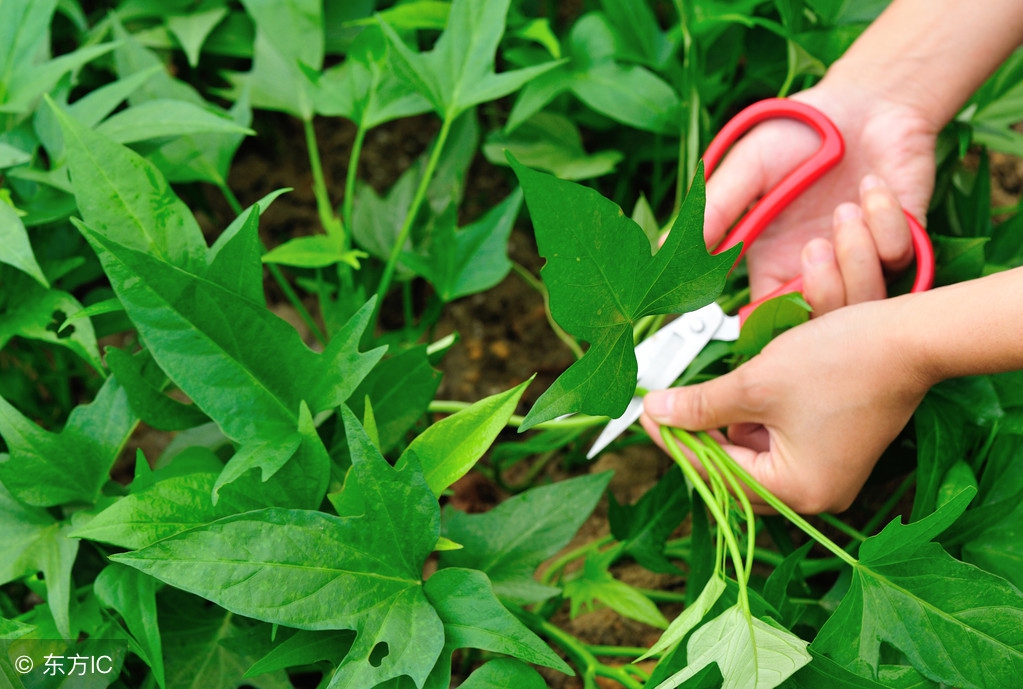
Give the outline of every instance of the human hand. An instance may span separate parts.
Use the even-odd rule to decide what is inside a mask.
[[[913,251],[908,227],[898,206],[923,219],[933,186],[935,129],[931,120],[907,105],[891,102],[859,85],[826,79],[816,86],[791,97],[812,105],[832,119],[844,136],[847,151],[841,163],[807,190],[768,227],[747,252],[752,296],[755,301],[801,273],[804,277],[804,294],[817,316],[847,304],[885,297],[884,273],[902,270],[912,261]],[[772,120],[758,126],[732,148],[708,182],[705,237],[709,246],[715,246],[742,212],[814,152],[819,144],[818,136],[806,125],[787,120]],[[860,216],[851,201],[858,201],[863,212]]]
[[[902,341],[907,305],[917,294],[846,307],[781,334],[757,356],[730,373],[706,383],[647,393],[642,424],[654,441],[663,446],[658,424],[699,431],[729,427],[724,449],[770,491],[800,513],[839,512],[850,506],[884,449],[904,427],[931,384],[913,356],[913,347]],[[751,496],[758,511],[768,511],[764,505]]]

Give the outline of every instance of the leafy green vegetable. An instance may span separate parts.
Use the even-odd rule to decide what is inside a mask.
[[[525,194],[541,254],[548,260],[540,273],[549,285],[552,316],[566,331],[592,343],[585,356],[574,364],[538,399],[521,426],[522,430],[569,412],[618,417],[635,393],[637,366],[633,345],[633,327],[642,316],[661,313],[683,313],[709,304],[720,292],[739,247],[715,256],[708,255],[702,233],[704,198],[703,169],[698,171],[689,195],[662,248],[651,256],[645,234],[617,206],[590,189],[529,170],[510,158]]]

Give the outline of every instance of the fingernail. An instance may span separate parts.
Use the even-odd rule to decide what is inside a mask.
[[[644,411],[655,421],[663,424],[669,422],[674,406],[674,396],[671,391],[663,390],[665,391],[651,391],[646,394],[644,398]]]
[[[824,265],[833,262],[833,251],[830,242],[821,239],[812,241],[806,246],[806,257],[808,262],[815,265]]]
[[[861,192],[865,192],[873,188],[878,187],[883,185],[883,181],[877,176],[872,174],[868,174],[862,179],[860,188]]]
[[[836,223],[842,223],[862,218],[862,212],[859,206],[853,203],[843,203],[836,208],[834,216]]]

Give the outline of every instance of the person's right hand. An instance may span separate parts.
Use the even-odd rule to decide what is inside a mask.
[[[908,226],[902,214],[892,212],[898,204],[922,222],[933,187],[936,129],[926,116],[907,106],[891,102],[857,85],[826,78],[819,85],[790,97],[814,106],[833,121],[845,139],[845,155],[841,162],[800,196],[763,233],[747,252],[752,300],[765,295],[801,273],[804,277],[804,295],[817,316],[845,305],[882,298],[886,295],[884,275],[905,269],[912,262],[913,252]],[[759,125],[734,145],[707,183],[705,238],[709,247],[714,247],[744,211],[816,150],[820,140],[810,127],[791,120],[772,120]]]

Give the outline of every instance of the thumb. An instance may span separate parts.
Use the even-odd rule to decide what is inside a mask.
[[[644,399],[644,411],[651,419],[661,424],[691,430],[708,430],[746,422],[759,423],[758,415],[752,413],[746,401],[745,385],[740,382],[739,369],[728,374],[701,384],[648,392]]]

